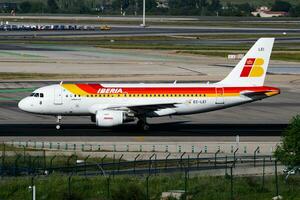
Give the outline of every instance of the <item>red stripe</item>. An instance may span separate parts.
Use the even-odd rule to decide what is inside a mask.
[[[216,87],[191,87],[189,88],[185,87],[181,88],[167,87],[164,87],[160,88],[121,88],[123,93],[134,94],[215,94],[216,92]],[[257,92],[262,91],[279,91],[279,89],[273,87],[269,87],[263,86],[261,87],[224,87],[224,93],[239,93],[246,90]],[[77,86],[88,93],[93,94],[97,94],[98,90],[103,87],[99,84],[76,84]]]
[[[88,84],[88,85],[98,91],[100,88],[104,88],[99,84]]]
[[[77,86],[81,89],[88,93],[97,93],[98,90],[97,90],[92,87],[88,85],[90,84],[76,84],[76,86]]]
[[[254,64],[255,60],[255,58],[248,58],[246,61],[245,65],[251,65],[252,66]]]
[[[248,77],[252,68],[252,66],[248,66],[246,65],[243,69],[240,75],[240,77]]]

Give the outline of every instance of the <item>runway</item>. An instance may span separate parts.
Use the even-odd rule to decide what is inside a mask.
[[[219,28],[213,27],[187,28],[165,27],[151,27],[143,28],[136,26],[115,26],[109,31],[102,31],[98,30],[94,31],[11,31],[7,32],[7,31],[0,32],[1,40],[7,40],[6,36],[15,37],[33,37],[58,36],[145,36],[156,35],[156,36],[163,35],[161,36],[170,35],[182,35],[205,34],[282,34],[283,32],[290,33],[299,33],[300,29],[271,28]]]
[[[63,124],[61,130],[55,130],[55,124],[0,124],[0,136],[45,136],[49,137],[66,136],[115,136],[123,137],[134,136],[142,136],[146,137],[159,136],[166,136],[164,137],[177,136],[183,137],[190,136],[234,136],[238,135],[243,136],[280,136],[282,132],[287,126],[286,124],[193,124],[182,121],[158,124],[152,124],[150,131],[140,131],[135,124],[128,124],[111,128],[103,128],[97,127],[93,124]]]

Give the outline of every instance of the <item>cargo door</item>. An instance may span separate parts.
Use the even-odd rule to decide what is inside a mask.
[[[61,86],[57,86],[59,87],[55,87],[54,92],[54,104],[57,105],[61,105],[63,103],[62,98],[62,90]]]
[[[217,87],[215,88],[216,94],[216,102],[214,103],[219,104],[224,104],[224,88],[222,87]]]

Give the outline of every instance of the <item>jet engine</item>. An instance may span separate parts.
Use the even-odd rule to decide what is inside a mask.
[[[109,110],[102,110],[97,112],[95,116],[96,121],[96,125],[100,127],[110,127],[120,125],[124,123],[134,121],[135,119],[134,114],[123,111]]]

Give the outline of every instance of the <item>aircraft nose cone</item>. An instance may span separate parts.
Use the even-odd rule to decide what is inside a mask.
[[[24,111],[30,112],[30,108],[29,104],[28,99],[24,98],[26,99],[22,99],[18,104],[19,109],[23,110]]]
[[[25,103],[23,98],[18,104],[19,109],[24,110],[25,110]]]

